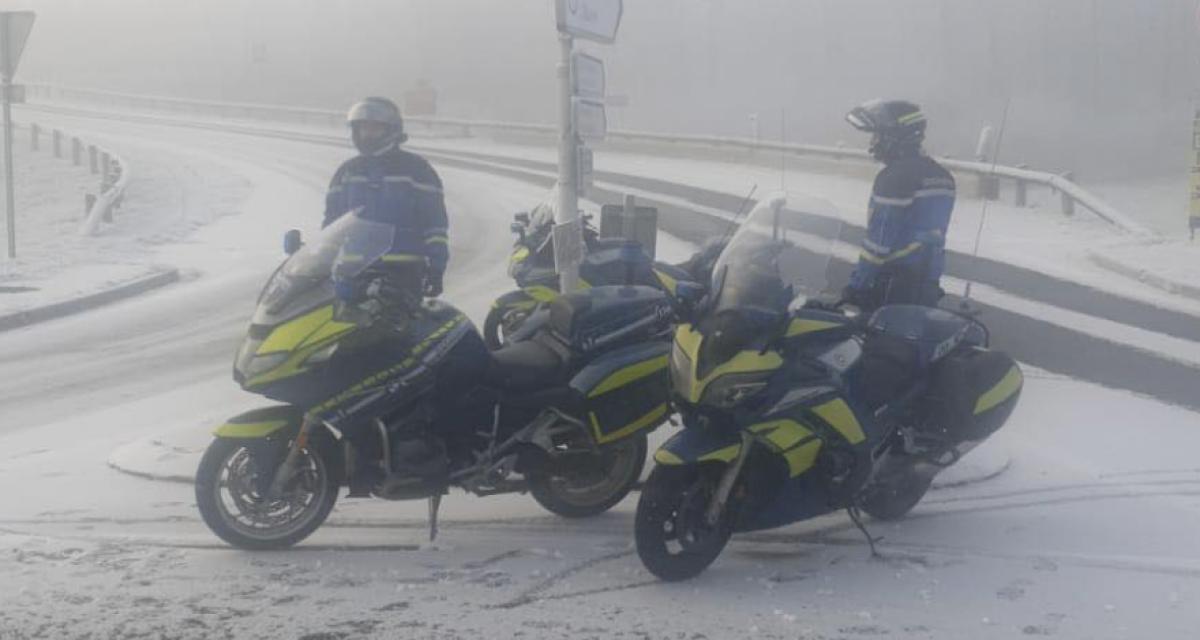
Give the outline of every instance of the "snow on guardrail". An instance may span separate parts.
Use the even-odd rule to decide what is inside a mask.
[[[52,102],[75,102],[158,111],[175,111],[222,118],[262,118],[305,125],[334,125],[342,123],[343,114],[339,111],[249,103],[233,103],[163,97],[41,84],[28,84],[27,97]],[[1153,232],[1063,175],[1017,167],[945,158],[940,160],[947,168],[957,173],[973,175],[980,179],[1007,180],[1014,184],[1018,207],[1023,205],[1029,185],[1039,185],[1060,194],[1063,214],[1070,215],[1080,206],[1121,230],[1136,236],[1154,236]],[[608,139],[644,143],[653,143],[789,153],[795,155],[869,162],[871,156],[862,149],[705,135],[683,135],[614,130],[608,132]],[[407,122],[427,127],[451,127],[469,136],[474,132],[522,133],[554,135],[558,131],[555,125],[449,118],[409,117]]]

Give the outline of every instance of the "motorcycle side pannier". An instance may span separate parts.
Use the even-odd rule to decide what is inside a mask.
[[[955,443],[982,441],[1003,426],[1017,403],[1023,384],[1023,377],[1017,363],[1005,353],[976,348],[958,350],[936,364],[931,374],[930,388],[926,397],[926,414],[929,426],[941,432]]]

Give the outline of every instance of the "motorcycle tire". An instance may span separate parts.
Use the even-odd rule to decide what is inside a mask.
[[[527,478],[530,493],[541,506],[554,514],[568,518],[582,518],[594,516],[606,512],[626,497],[635,486],[644,468],[648,447],[645,435],[639,435],[608,446],[600,450],[602,472],[598,474],[592,465],[581,465],[579,475],[565,475],[546,472],[533,473]]]
[[[529,315],[526,313],[498,307],[493,307],[489,311],[485,319],[482,332],[485,343],[490,350],[496,350],[504,346],[506,342],[506,335],[519,326],[524,318],[512,318],[509,314],[518,314]],[[509,323],[515,323],[515,326],[504,328]]]
[[[643,489],[635,517],[635,541],[638,554],[644,565],[653,574],[664,581],[681,581],[699,575],[721,554],[733,531],[732,511],[728,506],[716,524],[704,523],[704,513],[720,479],[720,468],[659,466],[652,472]]]
[[[203,520],[218,537],[235,547],[248,550],[270,550],[287,548],[303,540],[324,523],[338,498],[340,483],[333,471],[336,467],[331,446],[321,444],[323,440],[313,439],[303,453],[297,478],[285,498],[267,502],[257,494],[255,479],[257,472],[273,473],[275,469],[258,471],[254,466],[254,460],[246,441],[241,439],[217,438],[209,446],[202,458],[195,479],[195,497]],[[284,521],[273,526],[266,522],[273,507],[277,510],[287,505]],[[295,514],[283,500],[303,499],[304,503]],[[244,512],[238,507],[249,507]]]

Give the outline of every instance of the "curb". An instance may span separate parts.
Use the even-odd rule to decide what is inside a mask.
[[[170,268],[109,289],[76,298],[6,315],[0,317],[0,332],[12,330],[49,320],[60,318],[126,299],[175,282],[179,280],[180,275],[178,269]]]
[[[1089,260],[1097,266],[1122,276],[1136,280],[1147,285],[1172,294],[1179,295],[1200,301],[1200,287],[1181,283],[1149,272],[1145,270],[1130,266],[1108,257],[1088,250],[1087,256]]]

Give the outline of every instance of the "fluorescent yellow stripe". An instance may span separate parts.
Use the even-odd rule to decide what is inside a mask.
[[[654,460],[659,464],[675,466],[684,464],[684,460],[668,450],[664,448],[659,448],[654,455]]]
[[[443,236],[437,236],[426,239],[425,242],[427,244],[448,244],[448,238]]]
[[[918,242],[914,242],[899,251],[883,256],[877,255],[865,249],[861,251],[860,256],[864,259],[874,264],[883,264],[900,259],[909,255],[920,249],[923,245]]]
[[[521,247],[513,252],[509,259],[510,264],[522,262],[530,256],[530,250],[526,247]]]
[[[803,473],[808,470],[814,465],[822,444],[818,439],[786,452],[783,455],[789,466],[790,477],[795,477]]]
[[[1018,367],[1014,365],[1002,379],[992,388],[980,397],[975,407],[974,414],[978,415],[991,409],[1005,401],[1020,389],[1023,383],[1023,377]]]
[[[535,285],[524,289],[525,293],[538,302],[551,302],[559,297],[559,293],[551,288],[543,286]]]
[[[252,423],[226,423],[213,431],[215,436],[227,438],[261,438],[287,426],[287,421],[281,420],[277,421],[267,421]]]
[[[676,279],[658,270],[654,270],[654,272],[660,282],[666,291],[674,295],[676,291],[677,281]]]
[[[308,338],[332,320],[333,312],[333,305],[328,305],[286,322],[272,330],[265,341],[257,348],[256,355],[262,355],[267,353],[292,351],[300,346]]]
[[[712,452],[703,456],[698,459],[699,462],[714,461],[718,461],[728,463],[736,459],[740,452],[741,444],[734,444]]]
[[[786,337],[792,337],[803,334],[821,331],[842,326],[840,323],[806,319],[794,319],[790,324],[786,333]]]
[[[925,118],[922,112],[914,112],[897,118],[897,122],[902,125],[912,123]]]
[[[668,411],[668,405],[664,403],[633,422],[612,433],[605,435],[601,435],[600,428],[594,413],[590,414],[593,427],[595,431],[597,442],[603,444],[626,437],[643,429],[657,424],[665,417]]]
[[[844,400],[837,398],[814,408],[814,412],[837,430],[851,444],[858,444],[866,439],[863,429],[850,408]]]
[[[667,367],[668,356],[664,355],[626,367],[615,372],[605,379],[594,389],[587,396],[593,398],[661,371]]]
[[[411,263],[424,262],[425,260],[424,256],[419,256],[411,254],[387,254],[382,257],[382,262],[387,263]]]
[[[778,420],[749,426],[751,433],[762,434],[764,438],[781,451],[791,448],[801,441],[813,435],[812,431],[791,420]]]

